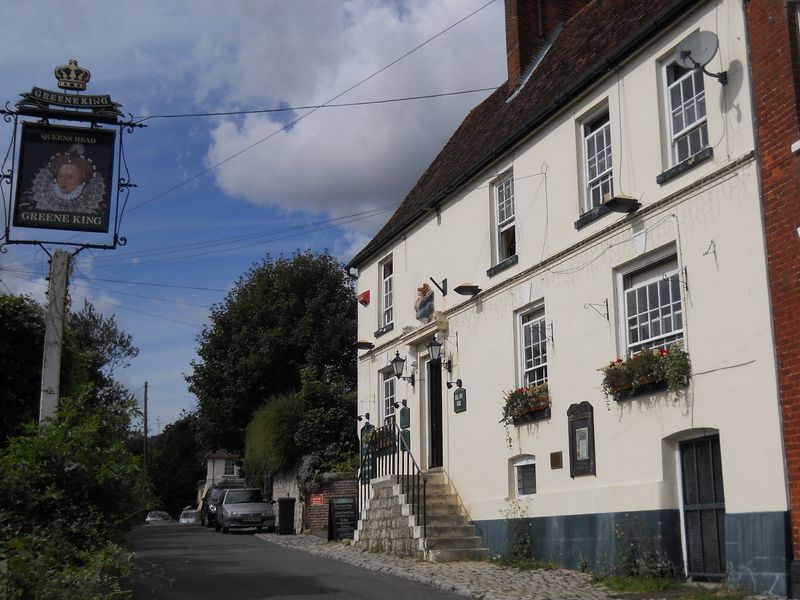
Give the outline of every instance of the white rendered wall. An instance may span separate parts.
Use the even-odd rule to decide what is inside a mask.
[[[452,391],[444,388],[444,465],[474,520],[501,518],[509,500],[510,460],[523,453],[537,456],[537,494],[525,503],[530,515],[540,516],[679,507],[675,451],[681,438],[706,432],[720,435],[727,512],[784,511],[787,503],[756,164],[741,8],[734,1],[709,4],[652,44],[495,165],[425,220],[421,221],[360,269],[357,291],[372,290],[372,303],[359,309],[359,338],[373,341],[377,347],[359,359],[359,413],[370,412],[377,423],[380,394],[379,372],[397,352],[418,364],[416,387],[398,380],[397,399],[407,399],[411,410],[414,454],[423,463],[427,452],[425,344],[438,328],[447,332],[445,351],[454,363],[452,379],[461,378],[467,391],[467,412],[453,413]],[[692,359],[694,376],[686,393],[676,399],[664,393],[616,403],[603,398],[600,368],[624,352],[618,329],[619,296],[616,269],[651,252],[674,245],[681,268],[686,266],[688,289],[684,290],[685,345]],[[725,88],[706,76],[708,134],[714,157],[660,186],[655,177],[670,166],[663,116],[662,60],[671,55],[677,42],[696,29],[715,31],[722,42],[710,70],[729,70],[730,84]],[[518,385],[515,312],[543,301],[547,323],[553,327],[548,356],[552,418],[511,430],[512,449],[499,422],[504,392]],[[615,191],[638,197],[644,206],[639,216],[607,215],[576,231],[574,224],[581,211],[580,118],[606,102],[611,120]],[[514,172],[518,264],[490,278],[492,181],[512,167]],[[591,402],[595,421],[596,475],[570,478],[566,412],[571,403]],[[435,305],[442,322],[422,325],[413,317],[417,286],[447,277],[450,289],[467,280],[485,291],[472,301],[451,291],[445,298],[435,289]],[[394,266],[394,329],[375,339],[380,308],[378,262],[391,253]],[[563,452],[564,469],[550,470],[550,452]],[[601,305],[609,300],[609,321],[585,304]],[[540,269],[535,266],[569,248],[569,252]]]

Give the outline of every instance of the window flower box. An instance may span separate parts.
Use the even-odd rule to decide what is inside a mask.
[[[618,401],[642,394],[667,390],[671,392],[677,392],[688,384],[688,380],[691,374],[691,365],[688,353],[684,351],[680,343],[675,343],[666,348],[646,349],[626,359],[618,358],[601,369],[603,373],[602,388],[606,396]]]
[[[551,404],[547,383],[534,386],[517,388],[505,393],[501,423],[505,425],[519,425],[529,422],[549,418],[551,414]]]

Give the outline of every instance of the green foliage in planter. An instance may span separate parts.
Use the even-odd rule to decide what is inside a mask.
[[[533,411],[546,409],[550,407],[550,403],[548,385],[546,383],[528,387],[520,387],[505,393],[504,398],[504,404],[502,408],[502,418],[499,422],[506,425],[512,424],[515,418],[518,418]]]
[[[688,353],[684,351],[681,343],[674,343],[665,349],[661,348],[646,349],[627,359],[618,358],[601,369],[603,373],[602,388],[606,396],[610,397],[619,392],[628,390],[635,391],[647,385],[655,383],[666,383],[669,391],[674,392],[684,386],[691,373],[691,365]]]

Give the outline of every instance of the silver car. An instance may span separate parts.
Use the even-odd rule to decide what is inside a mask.
[[[265,528],[273,532],[275,526],[275,515],[271,503],[265,500],[260,489],[256,488],[246,488],[242,489],[227,489],[218,508],[215,526],[217,530],[227,534],[231,528],[255,528],[259,533]]]
[[[200,523],[200,518],[199,511],[192,509],[186,509],[181,512],[178,521],[179,525],[192,525]]]

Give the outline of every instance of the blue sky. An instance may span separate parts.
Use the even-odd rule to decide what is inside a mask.
[[[69,287],[72,306],[80,309],[85,297],[106,315],[114,314],[123,330],[131,334],[141,353],[119,377],[139,399],[149,381],[150,430],[159,430],[196,404],[183,379],[196,355],[196,338],[207,321],[210,307],[222,301],[237,279],[266,255],[290,255],[298,249],[327,250],[346,262],[384,223],[471,107],[487,96],[487,92],[394,103],[221,117],[165,118],[157,116],[322,105],[486,4],[487,0],[264,0],[137,2],[74,0],[68,3],[11,0],[4,3],[8,17],[0,22],[0,101],[13,104],[34,86],[57,90],[53,69],[73,58],[93,73],[86,94],[110,94],[126,113],[148,118],[147,127],[125,135],[125,154],[134,184],[119,232],[129,243],[115,250],[80,251]],[[340,98],[335,103],[362,102],[494,87],[505,80],[503,1],[496,1]],[[6,293],[26,293],[43,302],[48,255],[34,246],[13,246],[0,257],[0,289]],[[7,150],[13,126],[0,123],[0,148]],[[15,239],[31,236],[34,230],[16,230]],[[53,233],[47,238],[60,241],[72,235]],[[280,128],[300,117],[304,118],[284,131]]]

